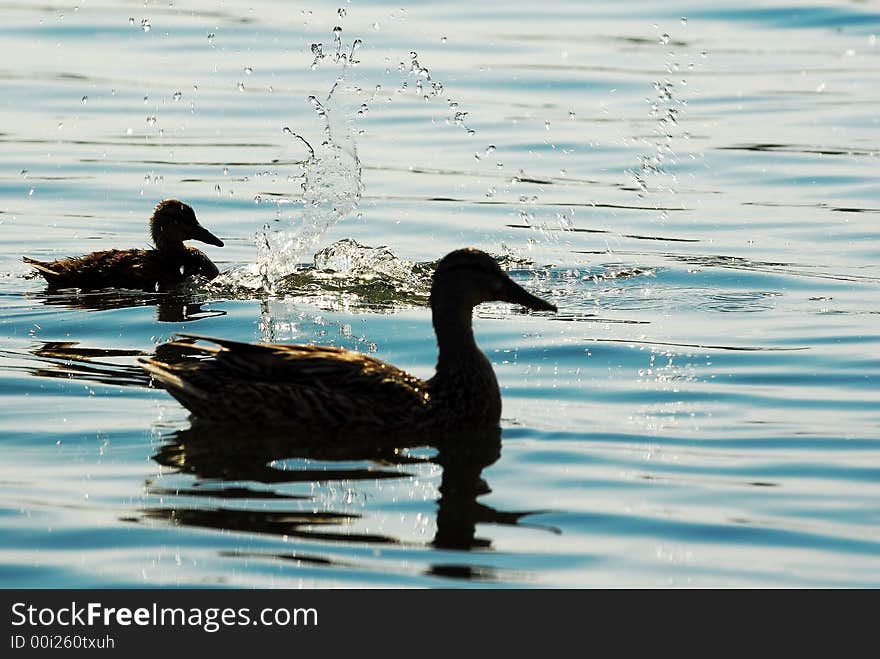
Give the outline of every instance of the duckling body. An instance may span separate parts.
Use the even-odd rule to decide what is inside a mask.
[[[34,267],[46,280],[50,287],[90,289],[123,288],[151,291],[167,290],[196,275],[213,280],[220,271],[207,255],[195,248],[184,245],[182,241],[192,239],[223,247],[223,242],[198,223],[194,212],[190,206],[178,200],[171,199],[161,202],[156,208],[150,220],[150,230],[155,249],[114,249],[94,252],[84,256],[67,258],[46,262],[24,257],[23,261]]]
[[[536,310],[556,310],[553,305],[528,293],[505,274],[493,258],[473,248],[454,251],[439,262],[431,290],[432,314],[439,350],[436,374],[429,380],[420,379],[394,366],[358,352],[327,346],[240,343],[224,339],[182,335],[186,343],[201,339],[217,346],[196,347],[208,358],[190,359],[173,365],[153,359],[142,360],[141,365],[201,422],[274,426],[306,426],[328,431],[402,432],[497,426],[501,412],[501,395],[491,363],[476,345],[472,329],[472,308],[479,303],[492,300],[512,302]]]

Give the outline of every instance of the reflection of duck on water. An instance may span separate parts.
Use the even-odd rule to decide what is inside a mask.
[[[67,258],[46,262],[24,257],[24,261],[35,268],[46,280],[51,288],[69,288],[92,289],[123,288],[150,291],[169,290],[192,275],[213,279],[220,273],[216,266],[201,250],[183,245],[185,240],[196,240],[220,247],[224,243],[199,223],[192,208],[179,200],[169,199],[158,204],[150,220],[150,231],[155,249],[104,250],[79,257]]]
[[[161,322],[185,322],[226,315],[225,311],[213,309],[203,309],[204,302],[195,301],[201,296],[193,294],[161,293],[151,293],[122,290],[85,292],[81,291],[71,291],[42,293],[34,296],[46,306],[56,306],[71,309],[79,309],[91,311],[101,311],[152,306],[156,306],[156,321]]]
[[[174,433],[152,458],[164,467],[197,477],[195,488],[167,490],[150,487],[148,492],[162,496],[195,497],[222,502],[217,508],[201,504],[148,508],[143,512],[147,519],[163,519],[186,525],[243,532],[264,533],[308,540],[323,540],[384,545],[407,543],[391,536],[361,533],[345,529],[363,516],[349,511],[352,505],[345,505],[343,510],[310,510],[301,506],[289,507],[283,501],[312,498],[288,492],[285,483],[350,482],[408,478],[407,465],[431,463],[443,466],[437,514],[437,530],[431,545],[443,549],[488,548],[490,541],[476,537],[476,524],[518,525],[529,512],[503,512],[476,501],[491,491],[481,472],[500,457],[502,431],[497,426],[484,430],[449,433],[375,434],[351,434],[329,438],[316,432],[255,433],[196,424],[192,428]],[[421,457],[405,449],[425,446],[437,450],[431,457]],[[294,466],[297,459],[325,462],[323,466]],[[242,501],[249,499],[260,502],[256,507],[242,509]],[[245,485],[247,481],[272,486],[268,489]],[[449,566],[434,566],[440,575]],[[269,499],[277,502],[268,510],[265,504]],[[225,488],[222,482],[235,484]]]
[[[436,375],[426,382],[393,366],[363,354],[334,347],[306,345],[250,344],[220,339],[207,339],[220,347],[193,347],[191,335],[176,344],[188,345],[210,357],[169,364],[159,359],[142,360],[144,368],[202,422],[276,426],[311,426],[327,430],[368,429],[376,431],[473,428],[497,426],[501,412],[501,395],[491,363],[476,345],[472,327],[472,309],[480,303],[497,300],[522,305],[534,310],[555,311],[557,307],[531,294],[513,281],[491,256],[474,249],[460,249],[449,254],[438,263],[433,279],[430,302],[439,351]]]
[[[150,383],[149,375],[140,368],[130,363],[136,357],[144,355],[143,351],[132,349],[90,348],[73,341],[40,341],[24,351],[0,349],[0,358],[14,362],[1,366],[5,370],[25,372],[33,376],[74,380],[114,386],[148,387]],[[170,363],[192,358],[194,353],[183,346],[169,343],[157,347],[156,354]]]

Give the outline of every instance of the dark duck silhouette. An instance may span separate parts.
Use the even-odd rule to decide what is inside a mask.
[[[147,291],[163,291],[173,288],[192,275],[213,279],[219,274],[218,268],[202,251],[182,244],[186,240],[196,240],[222,248],[223,242],[199,223],[193,210],[188,204],[175,199],[170,199],[158,203],[150,219],[150,232],[155,249],[104,250],[78,257],[65,258],[48,262],[23,257],[23,261],[32,266],[44,277],[51,288],[76,288],[89,290],[115,288],[137,289]]]
[[[364,354],[336,347],[308,345],[254,344],[187,334],[173,344],[184,344],[200,351],[203,357],[169,363],[156,359],[141,359],[141,365],[201,423],[312,427],[325,432],[412,432],[495,426],[500,422],[501,395],[491,363],[476,345],[472,327],[472,309],[481,302],[505,301],[539,311],[556,311],[556,306],[533,295],[514,282],[492,257],[476,249],[459,249],[440,260],[433,277],[430,300],[439,353],[435,376],[425,381],[394,366]],[[215,346],[195,346],[197,340],[212,342]]]

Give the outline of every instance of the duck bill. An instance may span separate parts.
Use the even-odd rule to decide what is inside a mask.
[[[520,305],[535,311],[558,311],[556,306],[540,298],[533,295],[517,284],[513,280],[509,280],[501,292],[498,299],[502,301]]]
[[[217,237],[201,225],[197,225],[193,230],[190,239],[197,240],[202,242],[220,247],[224,246],[224,242]]]

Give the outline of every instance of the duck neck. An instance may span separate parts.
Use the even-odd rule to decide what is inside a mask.
[[[472,327],[472,308],[468,305],[440,305],[432,303],[433,321],[438,343],[439,353],[435,376],[429,381],[432,405],[453,423],[465,422],[473,427],[484,427],[498,424],[501,412],[501,396],[497,380],[490,361],[476,345]]]
[[[469,364],[474,356],[481,356],[474,337],[472,325],[472,309],[466,306],[456,305],[432,304],[432,314],[434,327],[437,338],[439,353],[437,368],[438,375],[455,371],[465,364]]]
[[[158,231],[154,228],[151,233],[152,240],[157,250],[163,252],[179,252],[185,249],[184,245],[182,241],[173,239],[163,236],[161,230]]]

